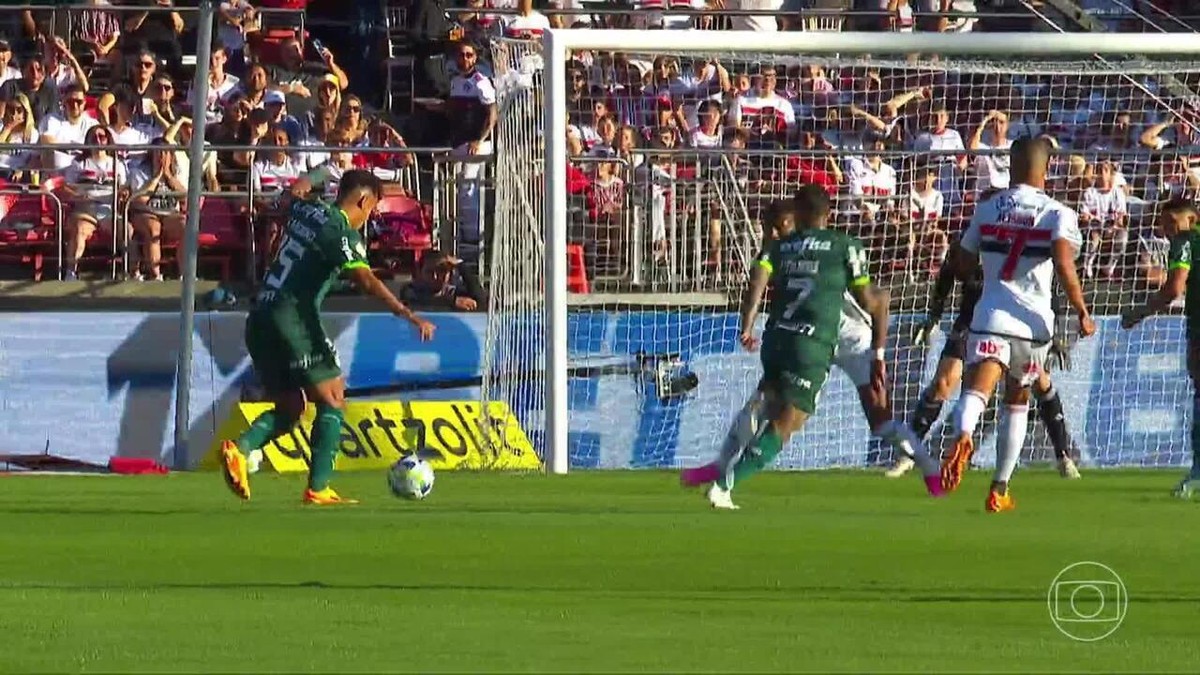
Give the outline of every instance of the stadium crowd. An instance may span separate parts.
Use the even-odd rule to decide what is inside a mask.
[[[295,19],[304,3],[223,1],[210,66],[209,95],[202,111],[190,109],[190,15],[161,0],[135,11],[96,0],[69,11],[72,21],[48,21],[36,11],[9,10],[0,25],[1,144],[34,144],[0,151],[1,257],[27,265],[38,247],[58,247],[57,223],[44,195],[20,194],[20,184],[53,193],[62,203],[63,278],[75,278],[81,262],[127,257],[129,278],[158,279],[182,229],[188,155],[153,147],[189,141],[195,120],[203,119],[211,145],[283,146],[289,149],[210,152],[204,161],[205,187],[239,199],[205,199],[202,244],[217,252],[245,251],[247,223],[268,252],[276,197],[305,174],[317,190],[332,191],[342,170],[354,166],[371,168],[396,187],[370,234],[380,266],[394,265],[396,251],[412,252],[415,264],[448,227],[457,256],[474,261],[489,221],[486,192],[497,104],[489,41],[532,39],[551,26],[665,29],[970,31],[1032,28],[1032,13],[996,20],[967,0],[811,3],[794,0],[641,0],[633,9],[567,0],[537,10],[531,0],[468,0],[446,14],[438,3],[419,2],[406,9],[412,25],[387,27],[390,32],[424,37],[450,57],[436,74],[418,62],[415,78],[430,81],[439,100],[419,97],[405,116],[376,111],[378,81],[355,84],[347,71],[372,72],[342,60],[294,23],[281,32],[268,24]],[[1086,277],[1160,280],[1166,247],[1145,218],[1164,199],[1200,188],[1200,107],[1185,93],[1198,90],[1200,72],[1175,69],[1171,77],[1078,64],[1056,73],[1049,64],[962,64],[910,55],[860,60],[580,52],[568,63],[573,242],[582,248],[588,277],[621,281],[637,266],[686,276],[691,287],[710,286],[736,265],[760,201],[802,182],[818,183],[837,199],[840,219],[872,246],[882,267],[916,281],[931,274],[980,195],[1008,184],[1006,147],[1020,135],[1048,135],[1059,148],[1053,190],[1081,213],[1089,241],[1082,267]],[[66,143],[146,146],[146,150],[59,152],[52,147]],[[431,185],[422,159],[456,163],[434,180],[422,204],[420,184]],[[426,147],[456,149],[437,157],[405,152],[408,131]],[[454,204],[435,217],[433,204]]]

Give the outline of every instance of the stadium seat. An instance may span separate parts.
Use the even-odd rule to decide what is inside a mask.
[[[411,197],[395,195],[384,197],[377,206],[380,217],[378,229],[374,237],[370,237],[369,249],[385,258],[389,252],[403,252],[412,254],[414,270],[425,253],[433,248],[433,223],[431,207]]]

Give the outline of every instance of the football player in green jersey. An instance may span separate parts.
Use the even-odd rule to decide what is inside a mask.
[[[773,296],[761,344],[762,382],[766,421],[749,448],[727,459],[721,476],[708,490],[708,499],[714,508],[737,509],[730,496],[734,485],[767,466],[780,452],[792,433],[800,430],[816,409],[817,400],[833,361],[846,289],[872,317],[872,346],[879,351],[885,346],[888,324],[888,305],[871,284],[866,271],[866,255],[861,242],[847,234],[826,228],[830,213],[830,199],[820,187],[806,184],[798,190],[793,200],[774,203],[769,211],[767,226],[782,234],[778,239],[768,240],[752,271],[740,312],[740,341],[747,350],[760,347],[753,328],[766,287],[773,286]],[[872,363],[871,385],[882,393],[888,391],[887,376],[882,359]]]
[[[290,431],[297,424],[308,400],[316,404],[316,418],[313,424],[310,478],[302,500],[306,503],[324,505],[355,503],[341,497],[329,486],[343,421],[345,383],[334,346],[326,335],[320,321],[320,307],[331,286],[343,274],[362,292],[379,298],[393,314],[412,323],[423,341],[433,338],[434,326],[401,303],[370,269],[360,231],[378,203],[382,189],[379,179],[368,171],[352,170],[342,175],[335,205],[297,199],[291,205],[275,257],[266,273],[246,323],[246,343],[255,370],[276,407],[260,415],[238,439],[224,442],[221,449],[225,479],[232,491],[241,499],[249,499],[247,455]]]
[[[1200,274],[1190,275],[1190,269],[1200,248],[1200,233],[1195,229],[1200,212],[1195,203],[1178,197],[1167,202],[1160,210],[1158,225],[1164,235],[1170,239],[1166,282],[1143,304],[1123,313],[1121,323],[1123,328],[1130,329],[1149,316],[1164,311],[1182,295],[1186,293],[1185,310],[1187,333],[1187,366],[1193,386],[1193,413],[1191,431],[1192,465],[1188,474],[1175,489],[1176,496],[1190,499],[1196,483],[1200,480]]]

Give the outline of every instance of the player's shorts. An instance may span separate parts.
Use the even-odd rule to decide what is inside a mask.
[[[837,348],[833,363],[846,374],[856,387],[862,387],[870,384],[871,378],[872,362],[874,361],[873,336],[870,328],[861,323],[845,321],[840,328]]]
[[[305,313],[290,311],[263,312],[250,312],[246,322],[245,339],[255,372],[268,393],[281,393],[306,388],[338,377],[342,374],[334,345],[326,336],[318,318]]]
[[[1017,379],[1022,386],[1030,386],[1044,372],[1050,346],[1050,342],[1041,342],[995,335],[970,332],[966,343],[967,355],[966,364],[971,365],[989,360],[996,361],[1006,369],[1010,378]]]
[[[806,337],[778,331],[771,331],[764,335],[761,352],[761,360],[763,368],[763,382],[786,401],[797,409],[810,415],[815,412],[821,389],[828,377],[829,370],[834,358],[834,348],[828,344]]]
[[[966,355],[966,346],[968,331],[964,330],[954,329],[947,334],[945,343],[942,350],[940,359],[953,359],[965,361]]]

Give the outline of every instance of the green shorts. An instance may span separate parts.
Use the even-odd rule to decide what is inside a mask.
[[[834,347],[808,337],[774,331],[764,334],[761,350],[761,359],[763,370],[763,382],[785,401],[797,409],[810,415],[815,412],[820,393],[828,376],[834,355]]]
[[[245,341],[255,372],[267,393],[283,393],[309,387],[341,376],[340,364],[333,343],[327,338],[318,317],[294,311],[279,310],[272,312],[251,312],[246,320]]]

